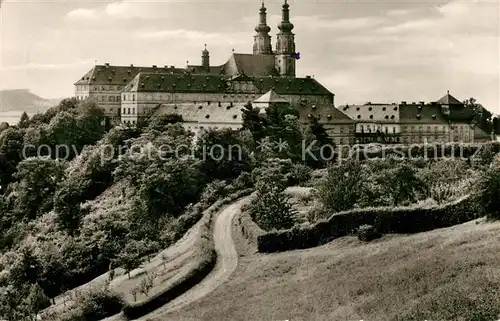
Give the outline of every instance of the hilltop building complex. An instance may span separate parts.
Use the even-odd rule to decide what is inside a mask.
[[[296,77],[296,64],[301,55],[296,52],[294,26],[291,22],[289,6],[286,0],[282,8],[282,19],[273,49],[267,18],[266,8],[263,2],[259,14],[259,22],[255,29],[253,54],[233,53],[224,65],[211,66],[209,52],[206,47],[201,53],[201,65],[188,65],[184,68],[153,66],[149,67],[102,65],[96,65],[75,83],[75,94],[78,100],[93,99],[103,108],[106,115],[113,121],[134,126],[141,117],[175,113],[183,116],[185,127],[195,132],[205,128],[240,128],[242,123],[242,107],[249,102],[263,110],[271,104],[286,102],[299,111],[299,121],[305,125],[313,117],[317,118],[337,144],[353,144],[357,142],[373,142],[410,143],[424,141],[469,141],[473,139],[474,128],[471,122],[472,118],[468,108],[448,94],[437,102],[429,104],[371,104],[334,107],[335,95],[309,75],[303,78]]]

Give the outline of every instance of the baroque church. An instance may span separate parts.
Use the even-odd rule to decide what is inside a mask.
[[[449,94],[436,102],[428,104],[394,104],[368,104],[353,106],[334,107],[334,94],[309,75],[303,78],[296,77],[296,64],[301,55],[296,52],[294,26],[290,19],[290,7],[286,0],[283,5],[274,51],[270,35],[271,29],[267,22],[267,10],[263,2],[259,12],[259,21],[255,29],[253,53],[232,53],[226,63],[215,66],[210,64],[210,54],[206,46],[202,52],[200,65],[188,65],[184,68],[154,65],[150,67],[130,66],[96,65],[75,83],[75,95],[78,100],[92,99],[102,108],[107,116],[114,122],[133,126],[142,117],[166,114],[180,114],[183,118],[185,127],[194,132],[210,128],[240,128],[242,124],[242,108],[249,102],[263,113],[270,104],[288,103],[298,111],[300,123],[307,124],[313,116],[323,125],[335,143],[342,145],[367,142],[414,143],[428,141],[436,142],[457,141],[470,141],[474,139],[474,128],[470,114],[460,119],[442,112],[450,105],[463,112],[465,107]]]

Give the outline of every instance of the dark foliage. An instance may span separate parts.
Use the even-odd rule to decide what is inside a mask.
[[[258,246],[259,252],[273,252],[314,247],[328,242],[333,239],[354,233],[360,225],[373,225],[379,233],[416,233],[463,223],[485,215],[482,207],[480,194],[472,196],[444,206],[424,208],[413,207],[392,207],[370,208],[349,211],[336,214],[326,220],[307,227],[297,227],[287,230],[267,233],[258,237]]]

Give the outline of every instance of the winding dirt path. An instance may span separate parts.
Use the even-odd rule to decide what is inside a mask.
[[[238,264],[238,257],[231,234],[232,221],[234,217],[241,209],[242,205],[249,202],[251,196],[247,196],[233,203],[220,212],[215,219],[214,230],[214,241],[217,254],[217,262],[213,271],[200,283],[187,292],[151,313],[139,319],[141,321],[160,321],[167,314],[179,310],[204,297],[216,289],[229,279],[231,275],[235,270]]]

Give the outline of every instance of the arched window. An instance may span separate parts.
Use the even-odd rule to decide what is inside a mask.
[[[132,97],[132,101],[135,101],[135,94],[133,94]]]

